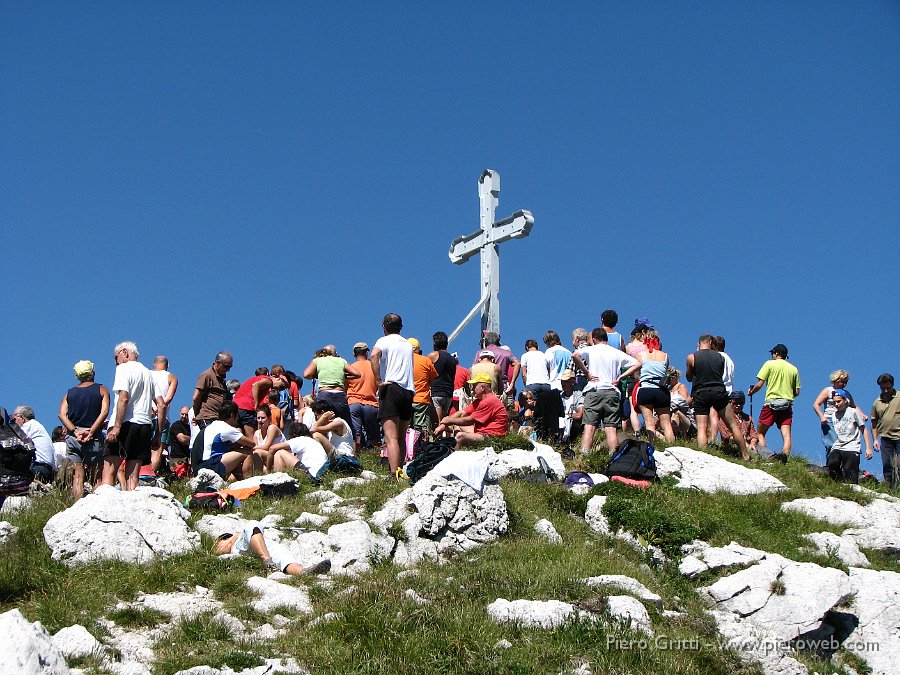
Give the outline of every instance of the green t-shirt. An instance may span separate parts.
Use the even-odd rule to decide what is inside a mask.
[[[326,356],[312,359],[316,365],[317,372],[317,376],[319,387],[344,388],[345,382],[345,377],[344,368],[347,363],[342,357]]]
[[[757,375],[758,379],[765,381],[766,385],[766,401],[781,399],[794,400],[795,396],[794,392],[800,389],[799,374],[797,368],[784,359],[771,359],[764,364]]]

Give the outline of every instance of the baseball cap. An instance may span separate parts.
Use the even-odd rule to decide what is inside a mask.
[[[574,371],[570,369],[566,369],[560,374],[559,379],[562,381],[575,379],[576,375]]]
[[[366,342],[358,342],[353,345],[353,349],[356,350],[358,349],[363,350],[369,350],[369,347]]]
[[[87,360],[81,360],[75,364],[73,368],[76,377],[82,377],[86,375],[94,372],[94,365],[91,361]]]
[[[777,354],[783,357],[783,358],[787,358],[788,353],[788,349],[783,343],[778,343],[770,350],[770,354]]]
[[[649,328],[655,327],[650,322],[649,318],[645,316],[641,316],[636,318],[634,322],[635,327],[641,326],[641,325],[645,326]]]
[[[849,395],[847,391],[844,389],[834,389],[832,392],[832,397],[837,396],[841,396],[842,398],[849,399]]]
[[[729,395],[729,399],[733,400],[742,401],[742,402],[746,400],[745,395],[743,391],[735,390]]]
[[[492,360],[496,357],[495,356],[493,352],[489,350],[483,350],[478,354],[479,359],[484,358],[491,358]]]
[[[412,345],[414,350],[419,348],[420,344],[418,339],[412,337],[407,339],[410,344]]]
[[[492,379],[488,374],[484,373],[479,373],[470,379],[466,382],[470,384],[474,384],[483,383],[492,384]]]

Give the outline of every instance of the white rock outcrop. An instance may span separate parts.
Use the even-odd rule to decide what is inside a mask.
[[[103,645],[82,626],[77,624],[62,629],[52,636],[53,642],[66,658],[75,658],[93,655],[101,657],[103,653]]]
[[[833,554],[847,566],[866,567],[870,566],[868,559],[860,550],[857,542],[847,536],[840,536],[830,532],[818,532],[804,535],[816,548],[821,554],[827,556]]]
[[[829,496],[821,497],[797,499],[782,503],[781,510],[787,512],[801,513],[816,519],[825,521],[833,525],[857,527],[866,527],[872,524],[870,516],[865,506],[858,503]]]
[[[617,595],[607,597],[607,614],[613,619],[629,627],[633,630],[640,631],[649,635],[653,635],[649,615],[644,605],[635,598],[627,595]]]
[[[511,601],[501,598],[487,605],[487,611],[492,620],[499,623],[515,623],[524,627],[551,629],[560,626],[568,621],[583,618],[594,621],[595,616],[589,613],[578,610],[572,604],[556,600],[540,601],[521,599]]]
[[[70,671],[62,652],[54,643],[49,634],[40,622],[29,622],[17,608],[0,614],[0,633],[4,636],[0,648],[0,672],[18,675],[68,675]]]
[[[581,581],[590,587],[597,587],[608,586],[626,592],[644,602],[647,602],[660,607],[662,606],[662,597],[651,591],[645,585],[630,577],[623,575],[601,575],[586,578]]]
[[[679,565],[679,573],[690,578],[694,578],[707,571],[723,567],[744,566],[757,563],[768,555],[765,551],[742,546],[733,541],[724,547],[713,547],[703,541],[696,541],[682,547],[682,551],[685,555]]]
[[[134,491],[122,492],[110,486],[101,486],[93,494],[85,496],[71,507],[50,517],[42,532],[54,559],[70,566],[103,560],[115,560],[140,564],[189,552],[199,546],[200,536],[188,527],[186,522],[190,514],[170,493],[159,488],[141,487]]]
[[[563,542],[562,537],[559,535],[552,522],[547,519],[540,519],[535,523],[534,530],[536,532],[549,542],[555,544],[562,544]]]
[[[18,532],[18,528],[5,521],[0,521],[0,546],[1,546],[11,539]]]
[[[654,454],[659,478],[672,476],[678,479],[677,488],[697,489],[707,493],[728,492],[732,494],[747,495],[782,491],[788,489],[783,483],[765,471],[754,469],[702,452],[684,447],[674,446],[658,450]]]
[[[759,663],[766,675],[808,675],[808,668],[793,657],[794,653],[780,637],[750,620],[745,620],[734,613],[714,610],[709,613],[715,620],[722,644],[734,650],[745,663]]]
[[[511,449],[496,454],[488,472],[491,479],[495,480],[511,475],[530,474],[540,471],[540,464],[537,457],[542,457],[545,461],[553,474],[552,478],[559,482],[567,475],[561,454],[548,445],[532,441],[533,449]]]
[[[259,597],[251,602],[251,606],[254,610],[266,614],[270,613],[279,608],[290,608],[304,614],[310,614],[313,610],[307,591],[301,587],[291,586],[272,580],[256,576],[252,576],[246,582],[246,586],[256,593]]]
[[[188,487],[192,493],[197,492],[199,487],[203,487],[218,490],[224,488],[226,484],[224,480],[214,471],[210,469],[200,469],[197,474],[188,481]]]
[[[327,533],[333,553],[331,554],[332,574],[358,574],[369,570],[373,559],[384,558],[390,556],[395,542],[394,538],[385,534],[374,533],[366,522],[357,520],[330,526]]]
[[[854,653],[868,664],[874,675],[886,675],[897,672],[897,655],[900,651],[900,575],[894,572],[849,568],[850,586],[855,594],[852,608],[846,609],[858,617],[859,623],[856,629],[841,646]]]
[[[284,472],[275,472],[277,473],[264,474],[233,482],[229,485],[229,489],[241,489],[265,485],[296,484],[299,488],[299,483],[295,478]]]
[[[900,503],[893,497],[862,488],[861,493],[873,497],[871,502],[865,505],[832,497],[823,497],[793,500],[782,504],[782,511],[801,513],[837,526],[849,526],[842,534],[842,539],[851,541],[851,545],[885,552],[894,555],[900,554]]]

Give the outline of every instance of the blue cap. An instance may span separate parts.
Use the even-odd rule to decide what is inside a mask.
[[[843,398],[848,399],[850,398],[848,392],[844,389],[834,389],[832,392],[832,397],[836,396],[840,396]]]

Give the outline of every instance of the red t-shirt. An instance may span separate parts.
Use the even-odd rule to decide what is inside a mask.
[[[466,383],[470,376],[470,371],[461,365],[457,365],[454,380],[454,391],[462,388]],[[458,397],[454,396],[452,401],[458,401]]]
[[[243,382],[233,396],[233,401],[240,409],[253,411],[257,405],[254,399],[252,388],[255,382],[265,379],[270,381],[261,386],[260,397],[261,402],[265,402],[268,392],[272,386],[272,382],[270,376],[254,376]]]
[[[508,430],[508,416],[506,408],[497,396],[490,391],[482,400],[475,400],[468,406],[463,411],[466,416],[471,416],[475,420],[474,429],[475,433],[479,433],[491,436],[504,436]]]

